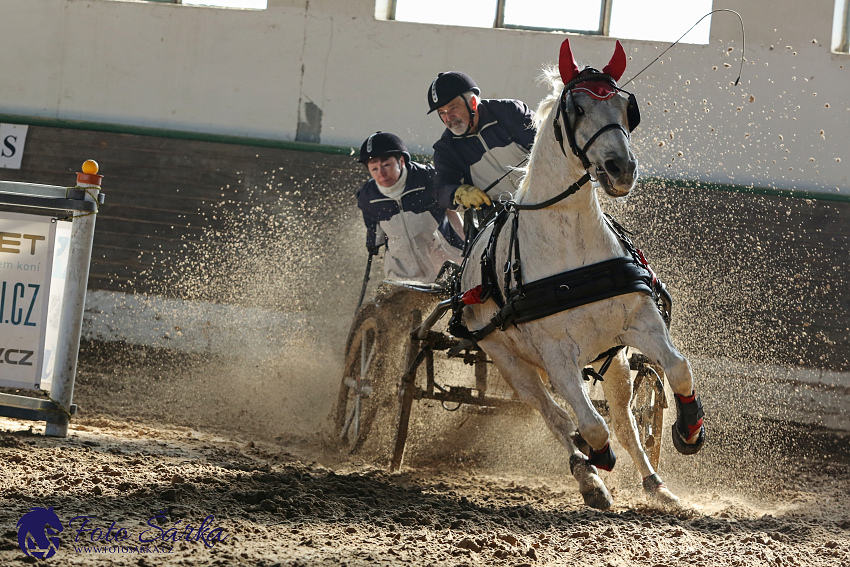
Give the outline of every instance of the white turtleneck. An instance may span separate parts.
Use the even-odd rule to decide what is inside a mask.
[[[407,167],[403,167],[402,172],[397,182],[392,187],[382,187],[376,180],[376,184],[380,192],[387,197],[397,201],[399,201],[405,188],[408,172]]]

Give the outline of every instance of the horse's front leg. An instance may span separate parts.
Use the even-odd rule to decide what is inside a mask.
[[[666,487],[661,479],[655,472],[641,444],[637,425],[631,409],[631,400],[633,393],[633,384],[628,360],[624,350],[621,350],[611,363],[602,382],[602,387],[609,405],[609,421],[620,443],[629,454],[641,474],[644,489],[650,499],[664,506],[679,506],[679,499]],[[598,372],[603,362],[599,362],[593,365]]]
[[[579,484],[579,489],[587,505],[602,510],[610,508],[612,501],[611,495],[598,475],[598,471],[575,445],[573,439],[576,429],[569,415],[552,397],[548,389],[539,376],[537,367],[527,363],[511,354],[504,346],[495,341],[484,340],[481,344],[496,366],[503,377],[522,400],[529,404],[541,414],[547,426],[563,446],[568,450],[571,473]]]
[[[677,419],[673,427],[673,444],[679,452],[685,454],[694,454],[703,446],[706,434],[703,421],[704,413],[700,399],[696,394],[691,366],[685,357],[675,348],[670,339],[669,334],[655,306],[647,300],[632,321],[632,325],[621,335],[623,344],[635,346],[653,361],[661,365],[674,394],[677,408]]]
[[[578,430],[582,437],[595,452],[602,452],[609,444],[609,432],[604,419],[595,409],[583,384],[581,370],[574,360],[568,360],[564,357],[558,356],[544,356],[544,365],[548,373],[550,382],[555,390],[566,400],[575,413],[578,421]]]

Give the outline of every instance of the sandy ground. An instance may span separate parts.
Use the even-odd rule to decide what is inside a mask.
[[[842,433],[767,422],[755,425],[745,440],[733,426],[709,420],[711,442],[698,456],[686,458],[670,453],[667,439],[660,472],[687,506],[676,512],[649,507],[627,457],[620,460],[617,471],[603,476],[616,501],[612,510],[602,512],[584,507],[561,453],[535,416],[471,418],[458,433],[438,429],[429,409],[419,413],[402,472],[391,474],[332,450],[321,435],[308,436],[303,416],[324,414],[327,396],[313,399],[256,379],[254,388],[236,388],[215,397],[217,375],[223,381],[234,375],[201,360],[174,360],[160,353],[109,353],[114,365],[108,369],[88,345],[84,350],[75,396],[82,409],[66,439],[44,438],[42,424],[0,418],[0,566],[37,562],[19,549],[16,523],[32,507],[52,507],[64,525],[56,554],[43,563],[67,565],[191,565],[300,566],[459,565],[716,566],[850,566],[850,446]],[[320,359],[287,371],[330,373]],[[449,451],[441,441],[452,435],[466,440]],[[177,375],[168,370],[176,365],[194,370]],[[267,377],[275,373],[258,363],[258,373]],[[239,401],[252,399],[252,411]],[[92,516],[84,527],[78,516]]]

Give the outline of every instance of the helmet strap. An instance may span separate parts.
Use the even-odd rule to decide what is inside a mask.
[[[476,110],[471,107],[467,98],[463,95],[463,99],[467,109],[469,116],[469,120],[467,128],[463,135],[468,135],[474,126],[474,121]],[[474,94],[472,98],[474,101]],[[475,106],[477,107],[477,103]]]

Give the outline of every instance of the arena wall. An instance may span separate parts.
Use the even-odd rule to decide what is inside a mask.
[[[455,68],[473,74],[488,98],[517,97],[534,106],[546,93],[534,82],[543,63],[554,61],[562,34],[420,25],[377,20],[373,0],[296,2],[272,0],[265,11],[244,11],[113,0],[5,0],[0,7],[0,122],[30,125],[21,169],[0,169],[3,180],[69,185],[84,158],[100,161],[107,199],[98,216],[85,326],[86,338],[198,352],[271,353],[287,346],[288,337],[312,335],[331,361],[338,361],[345,326],[359,293],[366,253],[353,193],[365,177],[351,154],[367,134],[378,129],[396,131],[425,159],[442,128],[433,116],[425,117],[425,90],[436,72]],[[734,15],[714,15],[709,45],[680,45],[630,85],[641,103],[643,122],[634,139],[644,179],[629,199],[604,205],[629,228],[675,296],[674,340],[693,361],[730,368],[728,385],[740,379],[771,391],[806,396],[817,390],[832,401],[812,415],[823,424],[826,413],[848,426],[833,402],[850,392],[850,310],[846,270],[848,243],[847,145],[848,55],[829,52],[833,1],[800,3],[759,1],[714,3],[740,11],[748,27],[742,83],[735,87],[741,33]],[[583,61],[603,65],[613,49],[612,38],[574,36],[573,49]],[[624,40],[633,73],[659,55],[667,44]],[[315,323],[330,318],[344,322],[332,331]]]
[[[454,68],[475,76],[486,98],[521,98],[533,106],[547,93],[535,82],[544,63],[554,63],[564,34],[417,24],[376,19],[376,0],[270,0],[266,10],[238,10],[116,0],[5,0],[0,7],[0,122],[33,119],[71,120],[288,141],[318,142],[338,146],[356,146],[373,130],[395,131],[418,152],[427,153],[442,129],[436,118],[425,115],[425,93],[436,73]],[[638,144],[645,175],[847,194],[848,167],[839,161],[850,143],[845,99],[850,85],[850,55],[830,53],[834,0],[795,2],[716,0],[715,7],[740,11],[746,26],[745,62],[739,86],[735,86],[743,39],[737,17],[727,12],[713,14],[709,45],[680,44],[629,85],[641,102],[645,120]],[[582,61],[602,66],[613,51],[612,37],[572,36],[574,51]],[[624,40],[630,62],[627,78],[660,55],[668,43]]]
[[[67,129],[31,127],[27,156],[21,170],[4,170],[5,180],[58,183],[73,180],[72,169],[87,157],[104,164],[106,201],[98,215],[90,282],[91,297],[112,305],[120,295],[126,310],[140,309],[138,294],[146,303],[173,300],[308,315],[330,301],[354,307],[362,279],[365,231],[353,196],[366,174],[350,155]],[[850,309],[846,263],[850,234],[845,228],[850,202],[745,193],[722,186],[644,180],[626,201],[604,200],[606,208],[629,228],[676,299],[674,330],[682,347],[691,354],[762,363],[799,365],[836,370],[850,370]],[[127,338],[135,332],[167,347],[197,340],[196,333],[181,332],[178,313],[171,317],[149,306],[151,321],[163,321],[156,331],[145,327],[141,313],[134,324],[91,322],[106,339]]]

